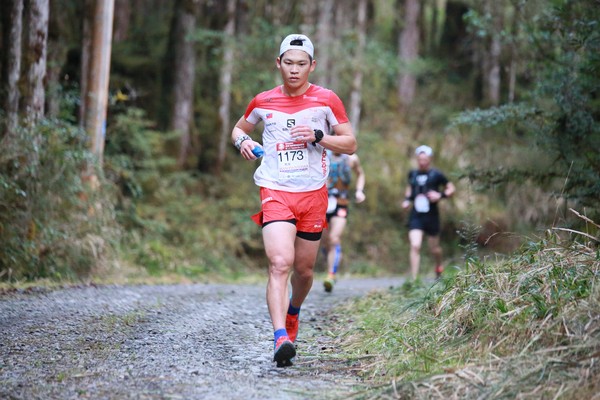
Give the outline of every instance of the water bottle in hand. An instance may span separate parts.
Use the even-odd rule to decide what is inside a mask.
[[[264,152],[263,148],[257,145],[252,149],[252,153],[258,158],[260,158],[263,156]]]

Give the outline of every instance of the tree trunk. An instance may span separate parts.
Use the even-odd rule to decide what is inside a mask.
[[[5,38],[3,47],[5,50],[4,60],[3,79],[2,86],[4,86],[3,91],[6,95],[2,105],[6,113],[6,124],[3,130],[5,136],[12,136],[18,125],[19,98],[20,94],[18,86],[20,75],[22,47],[21,46],[22,25],[23,7],[23,0],[13,0],[10,2],[9,17],[4,22],[10,27]]]
[[[427,29],[428,29],[427,36],[427,43],[426,45],[427,53],[435,56],[438,52],[445,19],[446,0],[429,0],[427,7],[429,9]]]
[[[496,106],[500,103],[501,91],[501,69],[500,60],[502,49],[501,35],[503,30],[504,20],[503,14],[504,10],[503,1],[494,1],[492,5],[493,27],[493,31],[492,42],[490,48],[491,68],[489,72],[489,78],[490,95],[489,100],[490,104]]]
[[[501,46],[499,34],[494,34],[491,44],[489,56],[490,58],[490,69],[488,73],[488,83],[489,91],[488,102],[492,105],[497,106],[500,102],[500,85],[501,81],[500,72],[500,62]]]
[[[88,91],[85,98],[86,103],[85,126],[91,140],[91,151],[96,155],[98,162],[102,165],[105,140],[106,119],[108,96],[110,63],[114,5],[114,0],[97,0],[94,9],[93,33],[92,40],[88,80]]]
[[[115,5],[113,38],[113,42],[116,43],[122,42],[128,38],[129,26],[130,26],[132,9],[131,4],[131,0],[115,0]]]
[[[404,26],[400,35],[399,44],[399,61],[401,66],[401,70],[399,78],[398,95],[401,111],[404,112],[409,105],[413,102],[416,91],[416,78],[411,71],[412,63],[417,59],[419,51],[420,37],[418,21],[420,12],[420,0],[406,0],[405,5],[405,11]]]
[[[84,7],[84,12],[82,24],[82,42],[80,68],[80,93],[79,116],[79,126],[84,129],[85,126],[86,106],[88,89],[89,69],[92,44],[92,30],[93,16],[95,8],[95,0],[85,0]]]
[[[227,11],[228,19],[225,28],[225,37],[223,43],[224,50],[223,59],[223,65],[221,69],[220,86],[220,98],[219,117],[221,125],[221,130],[216,167],[217,175],[221,172],[225,160],[227,144],[229,143],[229,138],[231,134],[230,114],[231,94],[231,87],[235,46],[235,18],[236,0],[227,0]]]
[[[348,46],[341,41],[345,40],[344,33],[354,31],[354,17],[356,14],[356,7],[353,1],[337,0],[334,6],[334,13],[333,17],[335,32],[331,34],[328,47],[328,58],[331,60],[327,68],[328,80],[328,87],[335,91],[340,91],[342,85],[340,84],[342,72],[342,68],[344,68],[344,63],[336,62],[336,60],[343,59],[346,55],[345,50]]]
[[[364,51],[366,44],[366,28],[367,0],[359,0],[357,20],[357,31],[358,41],[356,49],[354,64],[355,67],[352,86],[352,90],[350,98],[350,120],[356,134],[358,134],[361,114],[362,86],[364,58]]]
[[[49,12],[49,0],[29,0],[25,9],[27,20],[27,27],[26,36],[27,43],[26,52],[24,56],[27,61],[25,78],[26,80],[25,90],[23,94],[23,109],[27,123],[35,125],[39,119],[43,117],[45,98],[44,81],[46,74],[47,47]]]
[[[522,12],[522,8],[520,4],[517,4],[515,9],[513,13],[511,38],[510,45],[510,62],[509,71],[508,94],[508,102],[513,103],[515,99],[515,94],[517,78],[518,58],[519,57],[517,49],[516,41],[520,33],[519,28],[518,17]]]
[[[173,80],[172,93],[173,97],[171,118],[169,126],[171,130],[179,132],[180,136],[180,144],[178,158],[178,166],[183,167],[191,150],[191,143],[190,124],[193,112],[193,94],[196,57],[194,44],[188,37],[194,32],[196,24],[196,12],[197,0],[178,0],[175,5],[174,26],[174,40]]]
[[[315,58],[318,63],[317,83],[324,87],[330,87],[331,82],[330,71],[331,63],[330,58],[332,35],[332,25],[334,0],[323,0],[320,4],[321,10],[320,10],[315,47]]]
[[[59,2],[53,1],[50,4],[48,36],[48,62],[46,82],[46,115],[50,117],[57,117],[60,111],[60,102],[62,93],[60,81],[61,77],[60,74],[66,58],[68,49],[68,45],[64,38],[67,34],[67,30],[65,26],[65,18],[61,14],[62,6]]]
[[[304,1],[301,6],[302,18],[301,33],[304,33],[312,39],[316,39],[314,36],[316,29],[314,29],[318,26],[317,21],[317,15],[319,15],[319,4],[317,0]]]
[[[482,60],[483,92],[483,98],[486,103],[494,106],[499,104],[500,100],[500,56],[502,48],[500,38],[500,33],[502,29],[503,19],[501,14],[503,11],[497,0],[486,0],[484,4],[484,12],[492,17],[492,25],[488,27],[489,33],[489,40],[484,43],[481,56]]]

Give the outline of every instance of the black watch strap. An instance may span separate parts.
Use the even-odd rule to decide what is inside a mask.
[[[314,130],[315,136],[315,141],[312,142],[313,145],[315,145],[321,141],[323,139],[324,135],[323,131],[320,130],[320,129],[316,129]]]

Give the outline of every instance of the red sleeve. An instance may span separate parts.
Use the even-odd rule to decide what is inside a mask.
[[[244,117],[247,120],[250,115],[256,106],[256,97],[254,97],[248,105],[245,112]]]
[[[346,110],[343,103],[339,97],[335,92],[331,91],[330,92],[329,105],[338,123],[342,124],[350,121],[349,120]]]

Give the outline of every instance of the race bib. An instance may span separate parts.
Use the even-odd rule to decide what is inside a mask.
[[[282,179],[289,179],[309,176],[309,164],[307,142],[286,142],[276,144],[279,178]]]
[[[334,196],[329,196],[328,198],[328,202],[327,213],[331,213],[336,209],[337,205],[337,198]]]
[[[414,204],[414,206],[415,210],[419,213],[426,213],[430,211],[430,204],[429,200],[425,194],[420,194],[415,197]]]

